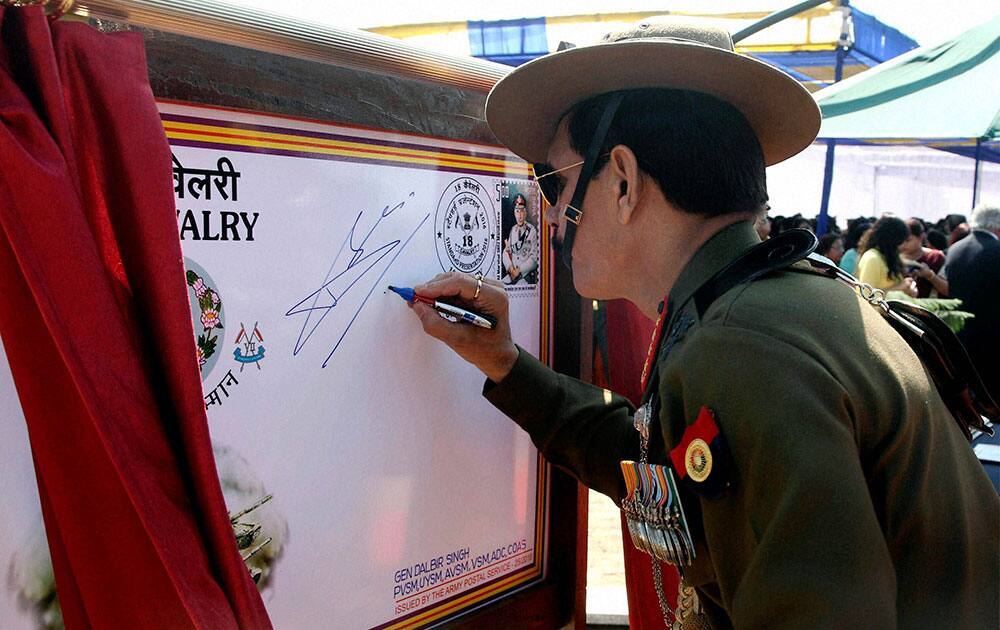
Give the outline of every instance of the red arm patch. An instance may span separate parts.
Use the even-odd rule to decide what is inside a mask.
[[[679,444],[670,451],[670,457],[675,471],[681,482],[699,494],[708,498],[719,498],[729,484],[728,473],[728,453],[713,411],[704,405],[700,410],[696,421],[686,428]]]

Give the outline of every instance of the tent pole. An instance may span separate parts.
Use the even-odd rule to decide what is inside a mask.
[[[827,231],[829,201],[832,185],[833,170],[835,155],[836,139],[830,139],[826,141],[827,147],[825,162],[820,212],[817,219],[816,232],[817,236],[822,236]]]
[[[982,146],[982,138],[977,138],[976,142],[975,161],[974,174],[973,191],[972,208],[975,209],[979,202],[982,177],[982,158],[981,154]]]
[[[732,35],[733,42],[736,43],[760,31],[789,17],[791,17],[825,3],[828,0],[806,0],[783,10],[778,11],[769,15]]]
[[[827,229],[830,193],[831,193],[836,143],[836,139],[828,139],[825,163],[820,212],[817,219],[816,232],[818,236],[824,235]],[[838,82],[842,79],[844,59],[849,47],[841,44],[837,50],[834,83]]]
[[[806,0],[774,13],[732,35],[733,42],[736,43],[766,28],[783,20],[823,4],[827,0]],[[829,196],[832,183],[832,174],[835,140],[828,140],[821,209],[817,224],[817,234],[822,235],[826,229]],[[837,51],[835,74],[835,83],[842,78],[844,55],[849,49],[850,44],[841,43]],[[845,15],[845,22],[842,26],[841,42],[846,42],[847,29],[846,22],[849,17]],[[849,7],[850,0],[839,0],[839,5],[843,7]]]

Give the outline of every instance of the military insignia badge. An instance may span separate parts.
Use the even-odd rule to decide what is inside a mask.
[[[709,446],[701,438],[695,438],[688,446],[685,452],[685,470],[688,476],[695,482],[704,482],[710,475],[712,468],[712,455]]]
[[[247,364],[253,364],[260,370],[260,361],[264,358],[265,350],[263,343],[263,338],[256,321],[251,332],[247,332],[246,328],[241,321],[241,327],[235,342],[237,344],[242,344],[243,347],[234,349],[234,359],[241,364],[240,373]]]
[[[714,411],[703,405],[695,422],[687,427],[679,444],[671,450],[670,455],[673,466],[681,483],[701,496],[710,499],[720,499],[730,484],[728,473],[728,452],[720,430],[716,422]]]

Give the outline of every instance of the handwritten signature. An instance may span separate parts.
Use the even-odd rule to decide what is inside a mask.
[[[340,247],[321,285],[286,312],[285,317],[304,316],[302,327],[292,353],[298,355],[326,318],[362,280],[367,280],[368,284],[362,284],[357,295],[368,285],[368,290],[349,320],[321,366],[326,367],[377,286],[392,265],[430,216],[426,214],[405,240],[395,239],[379,245],[367,244],[382,222],[405,205],[405,200],[392,207],[386,206],[359,244],[355,245],[364,211],[359,212],[350,230]],[[373,272],[386,257],[390,258],[376,278]],[[350,249],[349,259],[344,249]],[[408,197],[415,196],[412,191]],[[341,261],[346,258],[346,265]]]

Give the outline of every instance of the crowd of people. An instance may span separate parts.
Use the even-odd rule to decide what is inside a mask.
[[[863,282],[885,291],[900,291],[912,297],[922,298],[935,297],[961,299],[961,310],[974,314],[959,333],[993,397],[1000,400],[1000,292],[1000,207],[981,206],[972,211],[971,220],[962,214],[951,214],[933,224],[918,218],[903,219],[889,214],[880,218],[860,217],[848,221],[844,229],[829,217],[825,233],[820,236],[817,251]],[[755,225],[762,239],[793,228],[816,230],[816,220],[797,215],[790,217],[759,217]]]

